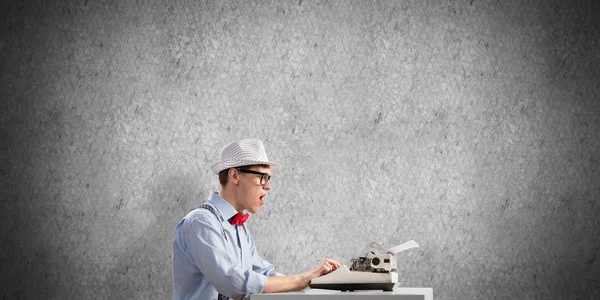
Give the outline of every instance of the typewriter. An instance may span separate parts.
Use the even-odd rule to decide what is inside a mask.
[[[350,268],[345,265],[341,265],[338,269],[326,275],[313,279],[309,285],[311,288],[337,290],[344,291],[367,290],[375,290],[392,291],[398,280],[396,254],[400,252],[411,248],[418,247],[417,243],[413,241],[396,246],[386,251],[374,242],[370,244],[371,250],[367,252],[366,256],[358,257],[351,259]]]

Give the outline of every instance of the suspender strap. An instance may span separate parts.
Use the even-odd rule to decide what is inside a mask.
[[[197,208],[205,209],[209,210],[217,219],[220,223],[221,221],[219,217],[220,214],[217,214],[217,213],[213,206],[205,203],[201,205]],[[222,225],[222,223],[219,224],[221,224],[222,234],[226,241],[227,240],[228,240],[225,234],[224,229]],[[245,235],[248,236],[247,230],[244,224],[242,226],[245,232]]]
[[[221,229],[223,237],[228,241],[227,237],[225,233],[220,219],[219,216],[216,211],[211,205],[205,203],[201,205],[197,208],[204,209],[205,209],[212,213],[217,219],[218,220],[220,225],[221,225]]]
[[[228,240],[223,227],[220,219],[219,216],[216,211],[212,206],[205,203],[201,205],[197,208],[204,209],[205,209],[212,213],[217,219],[218,220],[221,227],[222,234],[226,241],[227,240]],[[220,300],[229,300],[231,299],[219,293],[217,299]]]

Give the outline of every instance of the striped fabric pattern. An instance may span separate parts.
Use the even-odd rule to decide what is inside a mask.
[[[219,216],[216,211],[211,205],[204,203],[203,204],[198,207],[198,208],[205,209],[212,213],[217,219],[220,223],[221,222]],[[231,299],[225,296],[220,293],[218,293],[218,300],[228,300]],[[223,228],[221,227],[222,234],[225,239],[226,241],[227,239],[227,237],[225,233]]]
[[[220,155],[220,161],[213,165],[212,169],[215,174],[217,174],[221,171],[229,168],[248,165],[262,164],[266,164],[272,167],[279,167],[279,164],[269,161],[262,141],[255,139],[243,139],[232,143],[231,143],[222,148]]]

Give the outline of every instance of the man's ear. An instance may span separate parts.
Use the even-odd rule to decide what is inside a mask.
[[[236,185],[239,184],[239,172],[234,168],[230,168],[228,172],[228,181]]]

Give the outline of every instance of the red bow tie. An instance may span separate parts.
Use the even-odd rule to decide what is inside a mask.
[[[235,225],[241,226],[248,220],[249,216],[250,215],[246,214],[239,213],[229,219],[230,224]]]

